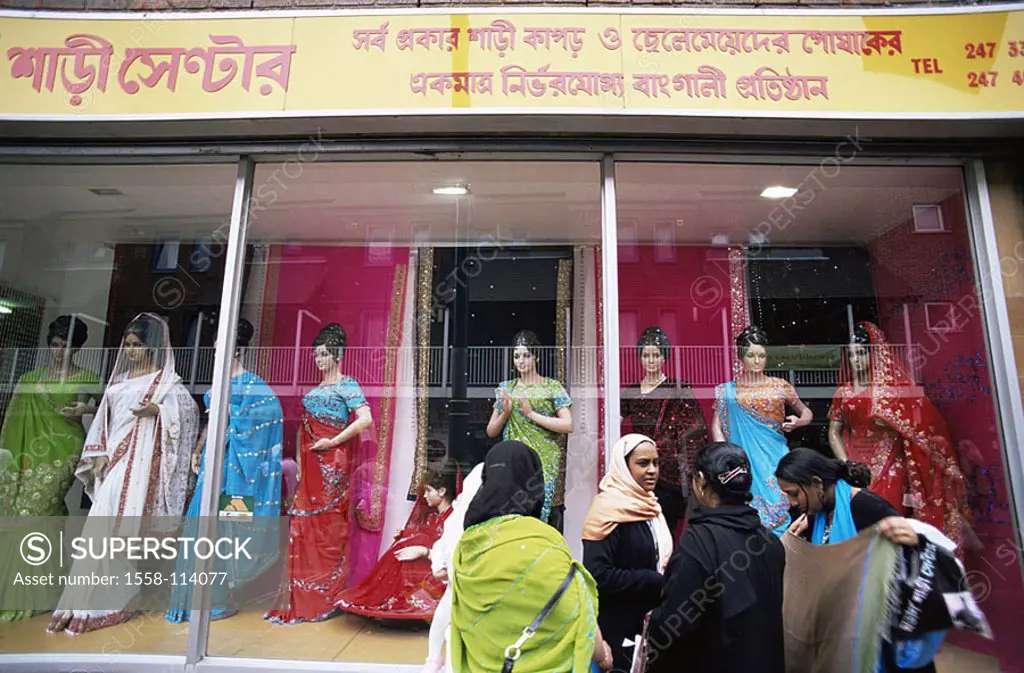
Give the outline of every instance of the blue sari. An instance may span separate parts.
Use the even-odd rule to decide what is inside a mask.
[[[737,398],[737,388],[734,380],[720,385],[716,393],[716,406],[722,429],[727,440],[742,447],[746,453],[751,466],[753,499],[750,505],[756,509],[764,526],[780,537],[785,533],[790,522],[789,501],[778,485],[775,475],[775,470],[780,460],[789,450],[785,437],[782,433],[780,424],[741,404]]]
[[[249,371],[232,378],[221,487],[221,494],[236,497],[252,497],[254,518],[251,523],[232,522],[218,524],[219,534],[225,534],[224,527],[237,527],[238,533],[250,533],[255,546],[249,549],[252,559],[217,563],[216,572],[226,572],[232,586],[239,587],[255,579],[276,562],[278,551],[277,527],[281,513],[281,491],[283,424],[282,408],[275,394],[262,378]],[[191,586],[187,583],[173,588],[165,619],[173,624],[188,621],[191,607]],[[196,488],[186,513],[185,536],[197,534],[205,466],[201,464]],[[211,619],[220,619],[234,614],[235,610],[228,608],[228,584],[214,583]],[[190,574],[194,572],[193,561],[180,558],[174,572]],[[210,391],[203,396],[208,410],[210,403]]]

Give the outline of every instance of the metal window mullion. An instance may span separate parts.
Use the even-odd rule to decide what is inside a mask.
[[[619,299],[618,290],[617,219],[615,183],[615,162],[612,155],[604,155],[601,166],[602,278],[601,292],[604,306],[602,323],[604,336],[604,445],[605,465],[609,464],[612,447],[619,436],[620,385],[619,333],[618,310]]]
[[[972,234],[982,310],[982,317],[988,337],[989,360],[992,371],[997,415],[1002,434],[1008,491],[1011,502],[1010,512],[1014,519],[1015,544],[1021,549],[1022,535],[1021,526],[1024,521],[1024,406],[1021,395],[1019,374],[1015,357],[1000,256],[986,175],[983,160],[973,160],[966,165],[969,224]],[[1024,564],[1019,564],[1018,571],[1024,573]]]
[[[236,328],[240,310],[245,238],[248,225],[250,199],[253,187],[254,163],[250,157],[242,157],[238,165],[227,245],[222,296],[216,337],[209,421],[204,452],[204,482],[197,487],[201,489],[199,538],[216,536],[216,513],[219,503],[230,385]],[[212,586],[194,586],[193,602],[197,598],[202,609],[191,611],[186,654],[185,672],[191,673],[205,654],[209,629]],[[196,573],[213,571],[214,559],[196,559]]]

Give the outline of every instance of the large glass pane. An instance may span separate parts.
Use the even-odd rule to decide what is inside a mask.
[[[572,417],[572,433],[534,433],[531,440],[550,468],[554,516],[562,516],[566,538],[578,552],[582,520],[596,491],[598,458],[599,247],[599,169],[597,163],[457,162],[305,163],[295,160],[257,166],[241,315],[253,328],[243,367],[265,380],[284,409],[284,506],[290,513],[290,549],[284,548],[266,599],[212,625],[209,655],[421,664],[428,655],[427,623],[446,586],[433,579],[425,551],[437,539],[455,484],[444,485],[444,503],[423,497],[424,483],[443,484],[446,476],[466,475],[496,440],[487,433],[499,386],[522,380],[534,408],[544,415]],[[532,368],[514,370],[513,336],[529,330]],[[246,422],[241,409],[231,424]]]
[[[985,584],[974,588],[997,633],[995,643],[956,632],[947,641],[1009,661],[1022,594],[1017,554],[1007,564],[1006,542],[1015,539],[986,345],[976,269],[966,221],[962,173],[956,168],[864,167],[831,159],[807,166],[626,164],[618,165],[619,268],[623,427],[653,433],[672,463],[661,485],[665,508],[677,517],[686,509],[679,492],[696,451],[714,435],[742,444],[752,462],[755,501],[766,524],[782,531],[789,519],[788,502],[772,478],[779,459],[793,447],[806,447],[869,464],[873,472],[872,489],[900,511],[929,521],[962,543],[970,576]],[[941,656],[955,669],[958,650],[949,646]],[[760,333],[737,348],[737,340],[753,327]]]
[[[206,417],[202,400],[211,382],[213,332],[224,278],[224,255],[209,256],[201,266],[192,262],[217,230],[226,232],[236,171],[234,165],[0,165],[0,387],[0,528],[5,540],[0,558],[0,652],[184,653],[188,626],[164,621],[174,562],[152,565],[123,563],[123,555],[95,562],[73,560],[70,533],[87,526],[117,531],[94,541],[173,535],[195,486],[196,474],[190,469]],[[104,578],[102,583],[67,587],[61,577],[88,577]],[[26,577],[49,577],[56,586],[25,586]],[[75,638],[46,634],[47,627],[82,634]],[[31,531],[48,539],[20,545]]]

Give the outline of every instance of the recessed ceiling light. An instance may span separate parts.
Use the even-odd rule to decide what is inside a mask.
[[[87,191],[89,191],[96,195],[101,196],[116,196],[125,195],[121,191],[115,188],[91,188]]]
[[[12,309],[6,306],[4,306],[0,305],[0,315],[12,314]]]
[[[432,191],[434,195],[455,196],[463,196],[469,194],[469,189],[468,185],[451,185],[449,186],[435,187]]]
[[[796,194],[798,190],[797,188],[787,187],[779,185],[765,187],[759,196],[770,199],[781,199],[788,198]]]

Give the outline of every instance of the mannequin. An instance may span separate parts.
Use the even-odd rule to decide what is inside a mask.
[[[669,378],[665,373],[665,363],[670,354],[671,344],[663,330],[657,326],[645,329],[637,343],[637,353],[643,368],[643,380],[624,388],[621,401],[622,435],[637,433],[653,438],[658,449],[660,473],[658,484],[654,492],[669,528],[674,534],[679,520],[685,515],[686,505],[684,494],[696,455],[707,443],[707,425],[704,414],[693,393],[689,383]]]
[[[350,508],[348,483],[360,433],[374,424],[369,405],[357,381],[341,373],[339,365],[347,342],[347,334],[340,324],[332,323],[323,328],[313,341],[313,358],[322,375],[321,383],[305,395],[299,434],[299,484],[289,512],[289,577],[285,594],[278,598],[286,604],[265,614],[270,621],[287,624],[322,621],[339,613],[334,604],[338,594],[344,589],[348,575]]]
[[[237,326],[230,392],[220,493],[232,500],[231,508],[245,512],[251,505],[254,521],[246,525],[246,530],[272,530],[281,512],[283,413],[278,398],[262,378],[246,369],[242,362],[242,355],[254,335],[254,327],[247,319],[240,318]],[[236,559],[220,565],[216,570],[230,573],[232,587],[241,587],[255,579],[275,563],[278,557],[277,536],[266,533],[252,536],[256,547],[250,549],[251,560]],[[191,457],[191,470],[198,475],[197,485],[186,512],[186,534],[196,535],[200,515],[205,468],[206,428]],[[173,624],[188,621],[191,608],[192,587],[186,584],[173,587],[165,619]],[[235,611],[228,603],[228,587],[214,584],[211,621],[232,616]],[[194,571],[194,562],[181,555],[174,572],[189,575]],[[208,410],[212,395],[209,390],[203,397]]]
[[[883,497],[901,514],[910,515],[942,530],[945,535],[958,544],[962,542],[964,521],[969,519],[965,483],[945,420],[900,363],[881,330],[869,321],[856,324],[842,367],[841,380],[830,409],[829,444],[838,459],[861,462],[871,467],[872,477],[869,490]]]
[[[99,396],[100,380],[94,372],[78,367],[74,362],[74,356],[87,340],[88,332],[85,322],[71,315],[60,315],[48,326],[47,343],[50,348],[51,362],[20,376],[0,432],[0,517],[67,515],[64,499],[72,484],[86,434],[81,416],[95,413],[94,396]],[[24,610],[0,610],[0,622],[14,621],[32,616],[33,612]],[[17,602],[12,597],[22,588],[8,581],[6,590],[9,603]]]
[[[572,401],[560,381],[539,375],[536,364],[540,344],[535,332],[524,330],[513,336],[513,362],[517,378],[501,382],[496,390],[493,411],[486,430],[488,437],[495,438],[500,435],[504,441],[520,441],[531,447],[541,459],[545,484],[545,496],[541,519],[561,531],[563,526],[566,452],[564,439],[559,435],[567,435],[573,431],[573,421],[571,411]]]
[[[751,505],[758,511],[764,525],[780,536],[785,533],[790,519],[788,498],[780,489],[774,475],[778,462],[789,450],[785,434],[810,424],[813,418],[811,410],[802,402],[790,382],[766,375],[768,336],[759,326],[749,326],[735,339],[744,372],[734,381],[719,385],[716,389],[715,413],[712,426],[712,441],[736,443],[745,450],[751,463],[753,499]],[[786,406],[795,411],[795,415],[785,416]]]

